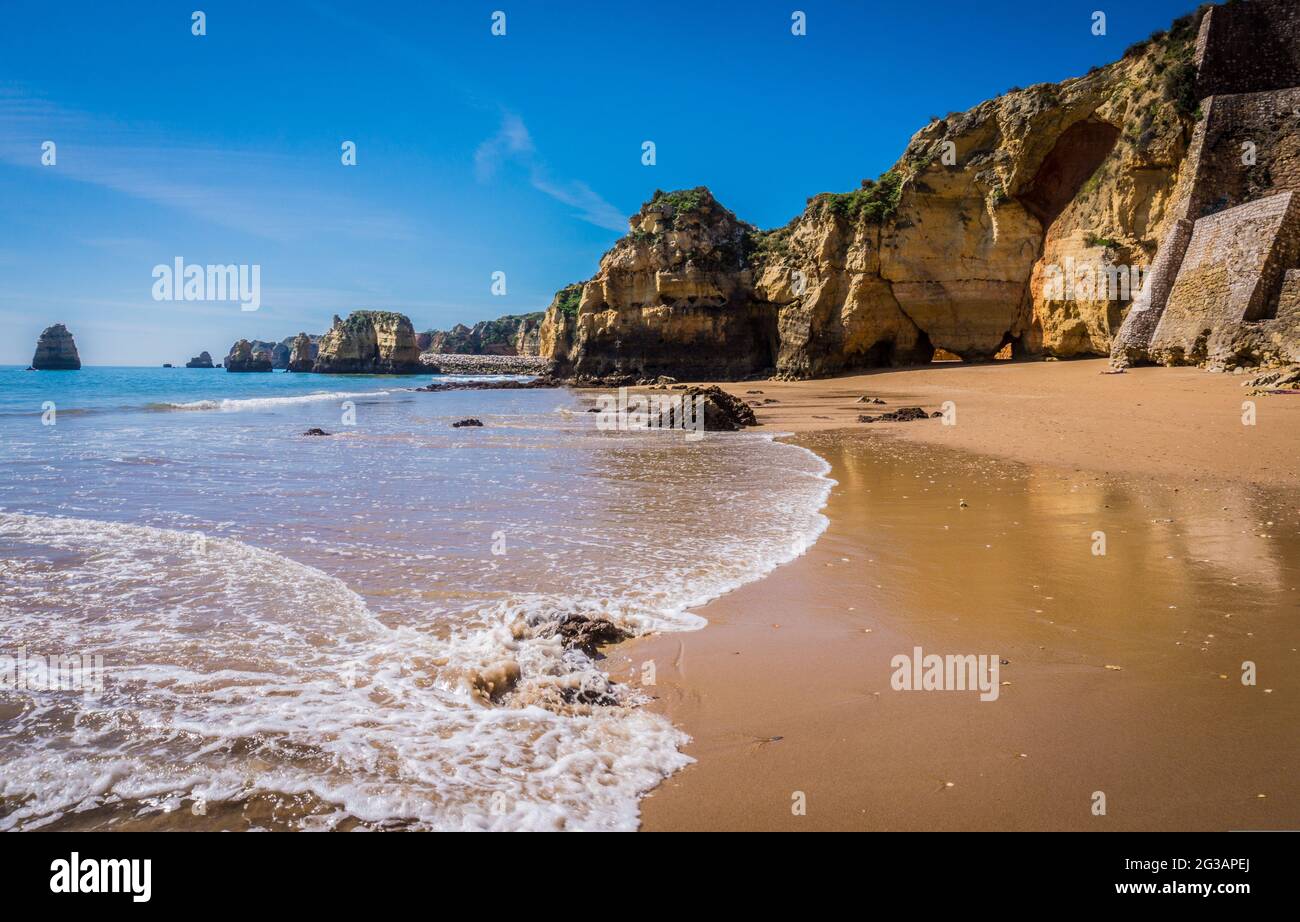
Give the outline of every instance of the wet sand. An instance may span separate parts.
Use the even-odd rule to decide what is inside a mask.
[[[838,483],[828,504],[829,530],[805,556],[701,610],[711,624],[700,632],[643,637],[610,651],[608,667],[625,680],[655,661],[654,704],[694,738],[685,751],[699,761],[661,784],[642,804],[645,830],[715,829],[1271,829],[1300,827],[1300,676],[1300,490],[1296,486],[1295,446],[1300,445],[1300,397],[1257,397],[1258,427],[1241,426],[1242,380],[1185,369],[1141,369],[1117,376],[1100,375],[1104,361],[934,368],[810,382],[737,384],[729,389],[782,401],[759,410],[761,419],[829,460]],[[918,647],[936,654],[994,654],[1002,661],[996,702],[971,691],[894,691],[890,659]],[[945,399],[958,404],[958,426],[944,428],[938,420],[861,426],[848,420],[914,403],[935,409]],[[886,407],[853,403],[863,393],[887,399]],[[1242,684],[1245,662],[1255,663],[1257,685]],[[1096,531],[1106,532],[1106,555],[1093,554]],[[1094,815],[1097,791],[1105,795],[1105,815]],[[802,794],[804,816],[791,809]]]

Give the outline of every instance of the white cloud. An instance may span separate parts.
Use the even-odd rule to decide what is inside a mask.
[[[622,212],[603,198],[585,182],[578,180],[557,180],[552,177],[547,166],[540,156],[523,120],[513,113],[506,113],[496,134],[479,145],[475,153],[475,174],[482,183],[493,178],[504,163],[515,163],[525,170],[533,188],[575,210],[579,218],[600,227],[616,231],[626,231],[627,221]]]

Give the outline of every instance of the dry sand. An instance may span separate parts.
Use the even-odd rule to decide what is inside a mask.
[[[611,650],[607,667],[629,681],[648,659],[656,663],[655,704],[694,738],[686,751],[699,761],[668,780],[642,802],[644,829],[1247,829],[1300,827],[1300,616],[1300,493],[1295,460],[1300,438],[1300,396],[1256,397],[1257,426],[1242,426],[1243,379],[1186,369],[1140,369],[1104,376],[1105,361],[931,367],[808,382],[730,384],[745,399],[780,401],[757,410],[761,421],[828,459],[838,484],[826,509],[829,531],[801,558],[703,608],[709,627],[695,633],[644,637]],[[891,658],[919,647],[937,654],[992,654],[1001,659],[998,700],[981,702],[976,691],[893,691]],[[916,404],[935,411],[946,400],[957,406],[957,426],[932,419],[896,424],[857,424],[856,416]],[[1246,662],[1256,664],[1257,685],[1241,682]],[[1097,531],[1106,532],[1106,555],[1093,554]],[[886,407],[855,403],[863,394],[886,399]],[[1105,815],[1094,814],[1098,791],[1105,795]]]
[[[945,364],[804,382],[757,382],[729,385],[726,389],[751,401],[777,400],[754,409],[765,426],[795,433],[844,427],[883,429],[903,439],[1035,463],[1085,469],[1193,478],[1202,477],[1300,486],[1296,462],[1300,436],[1300,395],[1251,398],[1242,383],[1249,377],[1210,373],[1194,368],[1138,368],[1110,375],[1108,359],[1062,362],[995,363],[979,365]],[[858,414],[874,415],[910,404],[937,411],[946,400],[956,406],[956,425],[857,424]],[[1242,425],[1243,401],[1256,403],[1256,426]],[[884,398],[886,406],[856,403],[860,396]]]

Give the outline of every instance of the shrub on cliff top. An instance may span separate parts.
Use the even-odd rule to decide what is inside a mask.
[[[557,310],[569,316],[577,316],[583,286],[580,282],[565,287],[556,294]]]
[[[352,332],[361,332],[373,325],[395,325],[405,322],[409,325],[409,319],[401,313],[389,311],[362,310],[351,312],[342,323],[343,327]]]
[[[745,245],[747,253],[747,259],[760,262],[772,257],[779,258],[786,256],[789,251],[789,240],[793,227],[793,221],[789,224],[769,231],[754,229],[747,232],[745,239]]]
[[[820,193],[810,201],[828,212],[856,221],[863,220],[874,223],[881,223],[896,212],[901,197],[903,177],[897,170],[891,169],[874,182],[864,181],[863,188],[846,193]]]
[[[679,212],[692,212],[700,209],[711,199],[711,195],[706,187],[701,186],[692,189],[680,190],[665,193],[661,189],[656,191],[650,202],[651,206],[667,205]]]

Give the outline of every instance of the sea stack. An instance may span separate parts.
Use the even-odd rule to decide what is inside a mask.
[[[335,315],[332,329],[321,337],[316,361],[312,370],[317,373],[346,374],[408,374],[427,373],[427,369],[420,363],[419,352],[413,327],[409,318],[396,312],[363,310],[352,312],[345,321]]]
[[[265,352],[254,353],[251,343],[245,339],[241,339],[233,345],[230,353],[226,358],[224,364],[228,372],[272,372],[272,363],[269,354]]]
[[[63,323],[57,323],[45,329],[39,337],[31,367],[36,370],[80,370],[81,364],[77,349],[72,335]]]
[[[318,352],[317,344],[312,342],[310,337],[305,332],[301,332],[293,339],[291,353],[287,367],[290,372],[311,372],[313,368]]]
[[[191,359],[186,363],[186,368],[199,368],[210,369],[214,367],[213,361],[209,352],[203,351],[198,356]]]

